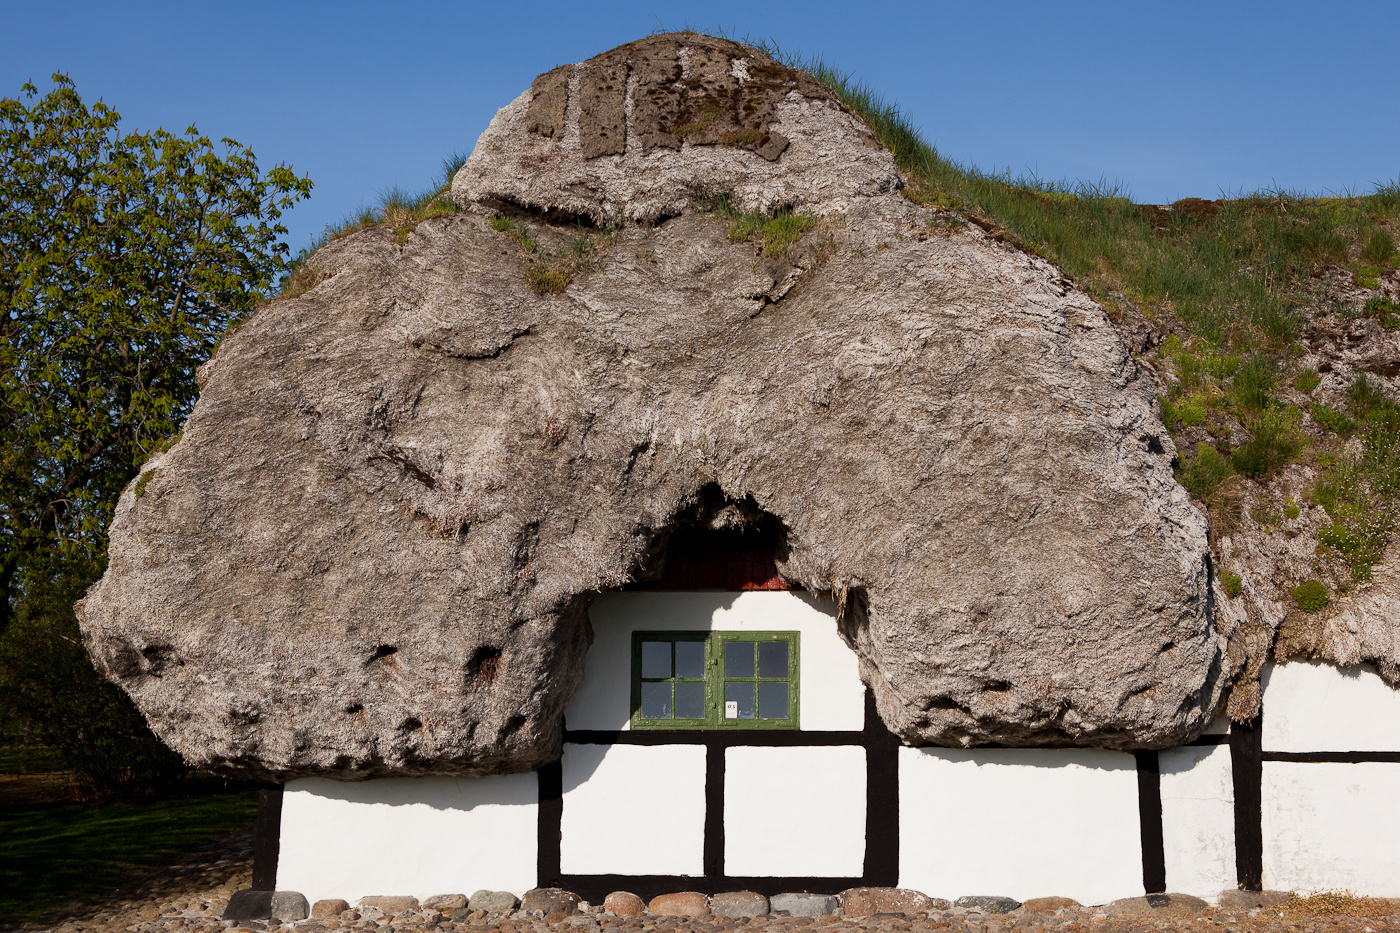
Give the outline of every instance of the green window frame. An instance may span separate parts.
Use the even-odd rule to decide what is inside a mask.
[[[643,730],[797,729],[799,724],[800,641],[798,632],[698,631],[635,631],[632,638],[631,729]]]

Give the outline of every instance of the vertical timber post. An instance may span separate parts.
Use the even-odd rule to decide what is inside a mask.
[[[562,758],[544,765],[537,770],[538,790],[537,833],[537,873],[536,884],[543,887],[557,885],[557,880],[561,872],[562,822]]]
[[[255,827],[252,880],[251,889],[258,891],[272,891],[276,889],[277,872],[280,849],[280,832],[284,785],[279,783],[262,785],[259,790]]]
[[[725,875],[724,863],[725,847],[725,828],[724,819],[726,748],[716,735],[712,740],[705,743],[706,772],[704,789],[705,801],[705,814],[703,828],[702,872],[706,880],[722,879]]]
[[[866,792],[866,843],[863,885],[892,887],[898,884],[900,848],[899,777],[899,750],[902,742],[887,727],[878,713],[872,688],[867,687],[865,695],[864,742],[867,759]]]
[[[1262,891],[1262,714],[1247,724],[1231,723],[1229,734],[1233,784],[1235,829],[1235,844],[1237,879],[1240,889],[1248,891]]]
[[[1159,753],[1155,750],[1138,750],[1133,753],[1136,761],[1144,892],[1148,895],[1166,893],[1166,880],[1164,835]]]

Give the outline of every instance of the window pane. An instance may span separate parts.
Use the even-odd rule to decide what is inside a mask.
[[[725,676],[736,678],[752,678],[754,674],[754,642],[727,642],[725,646]]]
[[[705,684],[701,682],[691,683],[680,682],[675,684],[674,691],[674,716],[678,719],[705,719]]]
[[[725,683],[725,718],[732,719],[754,719],[754,684],[750,682]]]
[[[786,641],[780,642],[766,642],[758,645],[758,676],[762,678],[779,678],[786,679],[788,675],[788,645]],[[784,717],[769,717],[771,718],[786,718]]]
[[[704,643],[699,641],[676,641],[675,646],[675,676],[679,678],[687,678],[702,679],[704,675]],[[677,694],[677,702],[679,705],[679,694]]]
[[[642,683],[641,688],[641,717],[648,719],[671,719],[671,685],[668,681],[662,683]]]
[[[642,642],[642,672],[641,676],[645,679],[659,679],[671,677],[671,642]]]
[[[758,684],[758,695],[759,703],[758,718],[765,719],[786,719],[788,715],[789,704],[788,699],[788,684],[784,682],[763,682]]]

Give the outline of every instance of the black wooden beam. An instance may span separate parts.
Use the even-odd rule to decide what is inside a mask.
[[[537,854],[537,883],[542,886],[559,886],[561,870],[562,776],[562,759],[543,765],[538,771]]]
[[[276,889],[277,872],[280,849],[280,834],[284,784],[270,784],[260,787],[255,825],[252,882],[252,891],[272,891]]]
[[[706,878],[719,879],[724,877],[725,829],[724,821],[725,807],[725,787],[726,751],[724,747],[711,744],[706,746],[706,771],[704,793],[705,805],[702,869]]]
[[[866,743],[865,733],[858,731],[813,731],[753,729],[677,730],[638,729],[634,730],[565,730],[563,741],[569,744],[658,746],[685,745],[701,745],[719,749],[738,746],[761,747],[859,746]]]
[[[1400,763],[1400,752],[1373,751],[1369,752],[1271,752],[1265,751],[1261,753],[1262,761],[1302,763]]]
[[[1229,735],[1232,767],[1234,806],[1236,867],[1238,886],[1245,891],[1262,891],[1263,842],[1262,837],[1262,754],[1261,715],[1249,724],[1232,723]]]
[[[1137,774],[1140,832],[1144,888],[1146,894],[1166,893],[1165,856],[1159,754],[1156,750],[1138,750],[1134,752]]]
[[[890,732],[878,714],[872,690],[867,687],[865,699],[864,740],[867,763],[866,790],[866,841],[863,886],[893,887],[898,884],[900,840],[899,762],[898,754],[901,744],[897,736]]]

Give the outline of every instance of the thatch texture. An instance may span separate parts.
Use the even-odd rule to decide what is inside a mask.
[[[333,243],[314,259],[328,279],[300,298],[273,302],[226,340],[206,368],[203,394],[181,440],[124,493],[113,528],[110,569],[79,609],[96,664],[133,695],[160,735],[194,763],[248,775],[478,773],[532,768],[558,755],[561,712],[583,672],[590,597],[648,571],[668,530],[704,502],[734,503],[733,515],[772,515],[786,532],[781,575],[841,604],[840,624],[887,723],[909,742],[1164,746],[1188,740],[1210,721],[1229,677],[1213,607],[1204,521],[1171,476],[1172,445],[1154,411],[1153,391],[1102,310],[1045,263],[900,197],[892,160],[847,113],[794,76],[759,107],[761,130],[788,143],[775,155],[760,138],[647,144],[624,97],[623,148],[585,158],[577,122],[585,65],[542,83],[496,118],[454,188],[468,212],[423,222],[401,245],[390,230],[369,230]],[[731,239],[731,222],[695,206],[727,179],[748,178],[822,218],[786,251]],[[590,256],[560,295],[529,288],[529,267],[565,250],[571,232],[544,219],[610,203],[629,216],[623,183],[649,188],[657,222],[591,235]],[[732,76],[740,53],[710,39],[699,57],[684,36],[640,43],[646,69],[668,54],[680,63],[721,58]],[[597,186],[551,176],[548,147],[596,168]],[[643,77],[624,48],[608,54],[609,80],[635,89]],[[489,204],[512,211],[513,229],[496,229],[482,214]],[[734,183],[740,208],[774,200]],[[540,203],[556,182],[582,199]],[[495,179],[486,204],[469,196],[482,178]],[[691,179],[684,199],[655,179]],[[723,172],[700,172],[695,149]],[[836,140],[816,160],[813,140]]]

